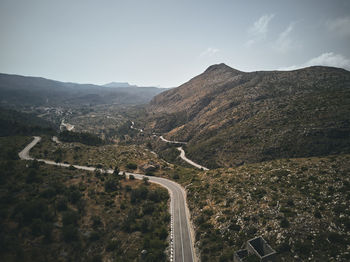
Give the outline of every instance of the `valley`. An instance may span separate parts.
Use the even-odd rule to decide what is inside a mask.
[[[73,0],[48,1],[0,0],[0,262],[350,262],[350,0],[310,0],[306,1],[280,0],[166,1],[162,0],[142,1],[103,0],[99,1]]]
[[[109,102],[91,103],[82,98],[73,105],[35,105],[23,107],[1,108],[2,142],[5,148],[1,161],[3,166],[16,164],[17,189],[10,192],[4,187],[4,196],[15,195],[15,203],[23,196],[36,200],[54,177],[58,177],[69,188],[78,188],[85,203],[85,213],[79,213],[79,206],[68,201],[68,211],[75,216],[74,222],[61,225],[64,213],[55,211],[55,199],[63,198],[67,188],[44,199],[49,211],[53,212],[47,226],[60,225],[49,230],[53,237],[45,247],[60,250],[62,261],[77,255],[66,244],[79,245],[80,259],[96,261],[233,261],[233,257],[246,241],[261,235],[277,253],[277,261],[348,261],[349,257],[349,184],[350,163],[349,118],[349,71],[321,66],[286,72],[242,72],[221,64],[211,66],[202,74],[179,87],[167,90],[149,99],[150,104]],[[17,220],[15,211],[2,215],[2,225],[13,224],[16,230],[34,232],[35,221],[45,219],[36,215],[25,223]],[[27,241],[39,241],[46,233],[40,229],[37,233],[23,235],[16,239],[27,256],[38,257]],[[11,262],[17,259],[12,245],[2,251]],[[28,172],[33,164],[39,168],[31,183],[25,181]],[[91,217],[100,216],[101,227],[95,227]],[[8,173],[2,178],[5,187],[12,179]],[[65,239],[65,230],[69,226],[72,239]],[[85,231],[91,231],[97,240],[91,240]],[[46,252],[42,260],[55,261]],[[2,230],[8,237],[14,232]],[[95,258],[89,257],[89,252],[96,254]],[[33,135],[38,137],[30,144]],[[22,160],[15,158],[19,152]],[[30,193],[23,193],[22,186]]]

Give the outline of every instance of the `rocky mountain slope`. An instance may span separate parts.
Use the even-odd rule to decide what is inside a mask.
[[[349,261],[350,257],[349,250],[350,237],[348,233],[350,229],[350,194],[349,165],[350,155],[337,155],[337,156],[283,159],[250,164],[234,168],[227,168],[201,172],[185,183],[188,193],[188,199],[192,217],[194,221],[196,234],[196,245],[200,250],[201,261],[232,261],[233,252],[239,250],[246,241],[260,235],[277,251],[276,261]]]
[[[228,166],[234,166],[249,162],[259,162],[279,158],[314,156],[344,153],[350,153],[350,72],[343,69],[327,67],[311,67],[293,71],[265,71],[246,73],[231,68],[223,63],[209,67],[205,72],[179,87],[164,92],[154,97],[148,107],[149,116],[148,128],[158,132],[167,133],[166,138],[188,142],[186,150],[192,159],[209,167]]]

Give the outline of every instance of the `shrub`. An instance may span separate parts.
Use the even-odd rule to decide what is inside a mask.
[[[67,199],[65,198],[60,198],[57,200],[56,207],[58,211],[63,211],[67,210]]]
[[[75,211],[70,210],[65,212],[64,212],[62,216],[62,222],[64,226],[72,225],[76,225],[79,218],[79,214]]]
[[[71,202],[73,204],[77,203],[80,199],[82,195],[78,188],[75,186],[71,186],[71,188],[70,186],[66,192],[66,195],[70,203]]]
[[[240,225],[233,223],[235,224],[231,224],[229,228],[230,230],[237,231],[237,232],[241,230],[241,229]]]
[[[40,195],[45,198],[51,198],[55,196],[56,196],[56,192],[55,188],[51,187],[47,188],[46,190],[42,191]]]
[[[105,248],[107,252],[113,251],[119,248],[120,244],[120,241],[116,240],[110,240],[106,246],[106,248]]]
[[[100,239],[100,234],[97,232],[95,231],[91,233],[89,237],[89,239],[91,242],[96,241]]]
[[[159,230],[158,234],[160,239],[163,240],[165,240],[168,236],[168,232],[167,230],[163,225]]]
[[[35,169],[31,169],[26,178],[26,183],[30,184],[31,183],[39,182],[40,180],[40,178],[37,171]]]
[[[137,165],[134,163],[128,163],[126,166],[126,168],[133,170],[136,170],[137,169]]]
[[[290,224],[288,220],[285,218],[283,218],[280,223],[280,226],[283,228],[288,228]]]
[[[289,252],[291,249],[290,244],[289,246],[288,242],[283,242],[285,243],[280,244],[278,248],[277,249],[278,252],[280,253]]]
[[[153,171],[149,171],[144,174],[147,176],[154,176],[154,175]]]
[[[117,179],[113,178],[108,178],[110,179],[106,180],[104,185],[106,193],[107,192],[113,192],[117,190],[118,189],[119,181]]]
[[[152,202],[148,200],[142,205],[142,207],[143,213],[146,214],[152,214],[154,212],[155,208],[155,204]]]
[[[91,219],[92,223],[92,227],[96,227],[102,225],[101,218],[98,216],[92,216]]]
[[[331,232],[330,234],[329,232],[328,239],[331,243],[341,243],[346,240],[345,239],[342,235],[341,235],[335,232]]]
[[[39,218],[43,220],[44,221],[49,221],[51,217],[47,206],[44,201],[40,200],[34,200],[23,206],[20,203],[20,205],[16,207],[15,212],[18,211],[18,215],[21,216],[24,222],[29,224],[33,219]]]
[[[149,178],[147,177],[143,177],[143,179],[142,179],[145,185],[149,185]]]
[[[102,262],[102,257],[99,253],[98,255],[94,255],[91,259],[91,262]]]
[[[135,203],[142,199],[146,199],[148,195],[149,191],[148,190],[145,186],[141,186],[131,191],[131,195],[130,195],[132,204],[133,203]]]
[[[293,199],[288,199],[287,201],[287,205],[291,207],[294,206],[294,202]]]
[[[78,231],[76,227],[74,225],[70,224],[71,225],[65,226],[62,229],[63,239],[65,242],[69,242],[76,241],[79,239]]]
[[[318,211],[315,211],[314,216],[316,218],[320,218],[318,219],[322,218],[322,216],[320,212],[321,211],[316,210]]]
[[[43,230],[42,229],[42,221],[39,219],[34,219],[31,225],[31,227],[32,235],[36,236],[40,236],[41,235]]]
[[[98,145],[102,145],[105,143],[101,138],[94,134],[90,133],[79,132],[63,131],[58,136],[59,140],[66,142],[79,142],[88,145],[96,146]]]
[[[119,175],[119,178],[125,180],[126,178],[126,173],[124,172],[123,171],[121,175]]]
[[[167,200],[169,196],[167,192],[161,189],[159,189],[157,188],[156,190],[152,191],[151,190],[148,194],[148,199],[149,199],[155,202],[159,202],[163,200]]]
[[[149,227],[150,223],[149,219],[146,218],[142,220],[140,225],[140,229],[142,233],[145,233],[149,231]]]
[[[117,176],[119,175],[120,170],[118,166],[117,165],[114,169],[114,170],[113,174]]]

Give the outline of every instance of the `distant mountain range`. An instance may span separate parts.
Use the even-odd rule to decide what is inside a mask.
[[[72,106],[76,105],[93,104],[109,104],[113,103],[122,104],[146,104],[156,95],[165,90],[165,89],[154,87],[141,87],[129,85],[128,83],[111,83],[104,86],[100,86],[91,84],[84,84],[68,83],[56,81],[38,77],[29,77],[17,75],[0,74],[0,105],[7,108],[22,106],[53,106],[57,105],[61,106],[68,105]],[[105,88],[107,87],[114,87],[112,88]]]
[[[324,155],[344,153],[350,153],[350,72],[343,69],[317,66],[293,71],[264,71],[247,73],[236,70],[224,64],[217,64],[209,67],[205,72],[176,88],[164,92],[154,97],[148,107],[149,116],[148,123],[148,129],[162,133],[166,133],[165,137],[171,140],[188,141],[186,150],[189,157],[205,166],[211,167],[240,165],[244,163],[265,161],[270,159]]]
[[[137,85],[131,85],[127,82],[112,82],[108,83],[102,86],[114,88],[122,88],[133,87],[137,87]]]

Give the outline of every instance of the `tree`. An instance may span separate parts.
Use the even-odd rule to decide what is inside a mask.
[[[117,176],[119,175],[120,170],[118,166],[117,165],[114,169],[114,170],[113,174]]]
[[[67,226],[73,224],[73,225],[77,225],[77,222],[79,218],[79,214],[75,211],[69,210],[71,211],[68,211],[64,212],[62,216],[62,220],[63,226]]]
[[[117,190],[118,189],[119,181],[117,179],[113,178],[109,178],[108,181],[107,179],[104,185],[106,193],[107,192],[112,192]]]
[[[38,175],[38,172],[34,169],[30,170],[30,171],[26,178],[26,183],[31,183],[38,182],[40,179]]]
[[[147,177],[143,177],[143,180],[145,185],[149,185],[149,178]]]
[[[67,226],[63,226],[62,230],[63,238],[65,242],[70,242],[75,241],[79,239],[78,231],[76,227],[73,225],[71,224]]]
[[[137,165],[135,163],[131,163],[131,162],[127,164],[126,167],[127,168],[132,170],[136,170],[137,169]]]

